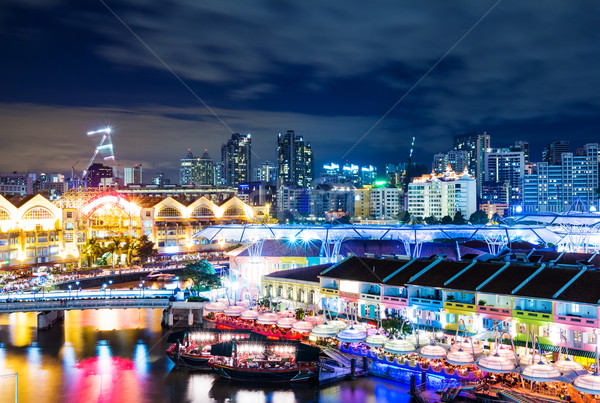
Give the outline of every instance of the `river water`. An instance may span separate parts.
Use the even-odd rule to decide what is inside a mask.
[[[36,331],[36,313],[0,314],[0,402],[14,402],[15,378],[9,374],[18,373],[18,402],[52,403],[59,402],[239,402],[247,403],[338,402],[354,403],[367,402],[406,402],[410,400],[407,386],[376,378],[361,378],[354,381],[344,381],[320,388],[301,385],[274,387],[251,384],[239,384],[223,380],[210,373],[196,373],[176,369],[164,353],[167,347],[166,332],[160,326],[162,311],[158,309],[138,309],[116,310],[65,311],[65,321],[46,331]]]

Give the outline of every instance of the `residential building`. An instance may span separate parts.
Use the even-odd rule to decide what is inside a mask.
[[[433,160],[433,172],[437,174],[443,173],[447,168],[449,165],[453,171],[457,172],[461,172],[469,166],[469,153],[466,151],[459,151],[451,150],[446,153],[439,153],[434,155]]]
[[[478,195],[479,197],[481,190],[485,172],[484,155],[485,151],[491,147],[491,136],[485,132],[483,134],[473,133],[455,136],[453,147],[454,151],[466,151],[468,155],[468,171],[473,174],[476,180]]]
[[[506,186],[508,190],[508,200],[501,200],[501,203],[518,204],[521,200],[521,191],[520,187],[524,174],[525,160],[524,151],[510,151],[510,149],[489,149],[484,154],[484,181]],[[481,196],[484,193],[482,188]]]
[[[312,150],[310,144],[304,141],[303,135],[296,135],[294,130],[289,130],[284,134],[279,133],[277,140],[278,172],[278,185],[283,186],[291,186],[305,188],[311,187],[314,179],[314,163]]]
[[[143,169],[142,164],[137,164],[132,167],[125,167],[124,170],[123,182],[123,186],[127,186],[130,184],[143,184]]]
[[[573,202],[579,199],[588,206],[597,206],[598,197],[596,193],[598,186],[598,143],[584,144],[584,155],[574,157],[572,153],[561,153],[561,165],[550,165],[546,162],[537,163],[537,173],[523,176],[523,210],[527,212],[562,212],[568,209]]]
[[[467,219],[477,210],[477,186],[475,180],[466,170],[462,173],[458,174],[448,168],[443,174],[437,174],[424,175],[419,178],[415,178],[408,186],[408,211],[411,216],[424,218],[432,216],[439,220],[446,216],[454,217],[457,211],[461,212],[463,216]]]
[[[562,162],[562,153],[570,153],[570,144],[568,140],[561,141],[550,143],[546,146],[542,153],[542,162],[545,162],[549,165],[560,165]]]
[[[207,150],[205,148],[204,152],[200,158],[198,158],[197,165],[198,174],[197,175],[197,182],[193,183],[197,186],[215,186],[215,163],[210,157]]]
[[[27,195],[33,193],[33,188],[36,178],[36,174],[26,173],[8,173],[0,174],[0,195]]]
[[[251,134],[241,135],[235,132],[228,141],[222,145],[221,151],[222,171],[222,179],[226,187],[237,188],[240,183],[246,183],[250,181],[251,171]]]
[[[326,217],[327,213],[344,213],[350,217],[354,216],[354,209],[355,187],[350,183],[341,184],[337,183],[319,184],[311,191],[310,198],[310,216],[317,218],[322,218]]]
[[[113,178],[113,169],[100,163],[93,163],[89,168],[87,172],[86,179],[88,187],[96,187],[109,185]]]
[[[271,183],[275,183],[277,180],[277,164],[266,161],[257,166],[254,170],[254,176],[253,181],[258,182]]]
[[[198,158],[194,157],[194,156],[189,148],[186,156],[180,160],[180,174],[179,185],[193,185],[198,182]]]

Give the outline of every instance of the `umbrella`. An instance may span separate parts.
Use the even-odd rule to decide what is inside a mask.
[[[386,341],[383,348],[386,352],[394,354],[408,354],[415,351],[415,346],[410,341],[402,339],[391,339]]]
[[[245,310],[245,308],[241,306],[228,306],[223,312],[225,315],[230,316],[240,316],[242,312],[246,311]]]
[[[305,315],[304,320],[307,321],[314,324],[312,325],[320,325],[324,323],[324,319],[320,316],[306,316]]]
[[[493,355],[481,358],[477,363],[477,366],[482,370],[491,373],[495,373],[499,374],[508,373],[512,372],[516,367],[511,358],[500,356],[497,352]]]
[[[241,313],[241,318],[244,319],[248,320],[257,319],[258,315],[258,312],[254,310],[246,310]]]
[[[365,341],[366,344],[372,347],[382,347],[388,340],[388,339],[385,335],[379,334],[375,334],[367,337]]]
[[[335,319],[337,320],[333,320],[326,323],[329,325],[331,325],[335,327],[339,330],[341,330],[345,329],[348,325],[348,324],[339,319]]]
[[[460,366],[463,365],[472,365],[475,361],[474,356],[470,353],[460,349],[458,350],[449,352],[446,357],[446,361],[451,364]]]
[[[311,330],[311,334],[312,336],[321,337],[333,337],[337,335],[338,331],[335,327],[330,325],[321,324],[316,326]]]
[[[531,381],[542,382],[556,382],[557,378],[561,376],[561,372],[556,368],[549,364],[539,361],[538,363],[527,366],[522,372],[521,375],[524,379]]]
[[[214,302],[206,304],[203,308],[205,312],[222,312],[228,307],[224,304],[220,302]]]
[[[268,312],[262,314],[258,316],[257,323],[262,324],[270,325],[271,324],[276,324],[279,318],[279,317],[276,313]]]
[[[306,332],[308,332],[314,327],[312,323],[305,321],[298,321],[293,324],[292,327],[293,330],[301,333]]]
[[[574,380],[573,384],[576,390],[580,392],[589,394],[594,395],[600,395],[600,376],[597,372],[593,372],[595,373],[585,375],[581,375]]]
[[[439,345],[434,344],[433,338],[430,343],[422,348],[419,353],[422,357],[430,359],[440,359],[445,358],[447,353],[446,349]]]
[[[526,366],[531,365],[535,362],[534,357],[532,354],[527,354],[519,356],[519,364],[523,366]],[[540,362],[547,364],[548,360],[545,356],[541,356],[541,358]]]
[[[294,318],[288,317],[283,317],[277,321],[277,326],[281,327],[282,328],[292,328],[293,324],[297,322],[298,321]]]
[[[337,339],[342,342],[352,343],[359,342],[363,341],[367,337],[366,332],[360,329],[355,328],[351,326],[350,328],[342,330],[337,335]]]

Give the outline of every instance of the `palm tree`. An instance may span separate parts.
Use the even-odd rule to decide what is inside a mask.
[[[139,257],[142,264],[147,262],[149,258],[158,254],[158,250],[154,248],[154,242],[150,241],[147,235],[141,235],[135,242],[135,249],[132,251],[135,256]]]
[[[97,238],[94,237],[87,240],[82,247],[82,254],[87,261],[87,264],[90,269],[92,267],[92,263],[96,261],[103,253],[103,245],[99,242]]]

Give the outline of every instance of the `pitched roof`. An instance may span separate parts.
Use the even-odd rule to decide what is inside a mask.
[[[278,278],[294,280],[299,280],[309,282],[319,283],[319,276],[323,271],[332,266],[329,262],[328,264],[318,265],[306,267],[287,270],[278,271],[267,275],[264,277],[273,278]]]
[[[592,304],[597,305],[600,299],[600,287],[597,285],[600,284],[600,271],[596,270],[587,270],[562,292],[556,299],[560,300]]]
[[[511,294],[512,291],[536,271],[540,267],[536,266],[531,266],[516,264],[511,264],[498,275],[478,291],[487,293],[502,294]]]
[[[579,273],[580,269],[575,268],[553,267],[546,267],[515,293],[514,295],[541,298],[552,299],[554,294],[570,281],[575,275]]]
[[[422,270],[434,262],[430,260],[414,260],[405,263],[397,267],[403,269],[398,272],[388,279],[384,284],[396,286],[403,286],[407,284],[410,278]]]
[[[319,257],[321,250],[321,241],[302,242],[304,241],[291,242],[280,239],[268,239],[263,241],[262,248],[260,255],[263,257]],[[238,256],[250,256],[250,249],[247,247],[239,253]]]
[[[392,270],[393,267],[399,267],[404,263],[400,261],[351,256],[334,265],[327,270],[321,273],[321,277],[333,278],[337,279],[346,280],[366,282],[378,284],[384,282],[379,274],[383,274]]]
[[[409,280],[409,284],[432,287],[443,287],[445,282],[457,274],[471,263],[469,262],[459,262],[447,260],[443,260],[438,263],[420,276],[412,281]]]
[[[505,263],[490,262],[492,263],[482,262],[477,262],[465,272],[446,285],[446,287],[451,288],[459,289],[467,291],[476,291],[476,288],[491,276],[503,267]]]

